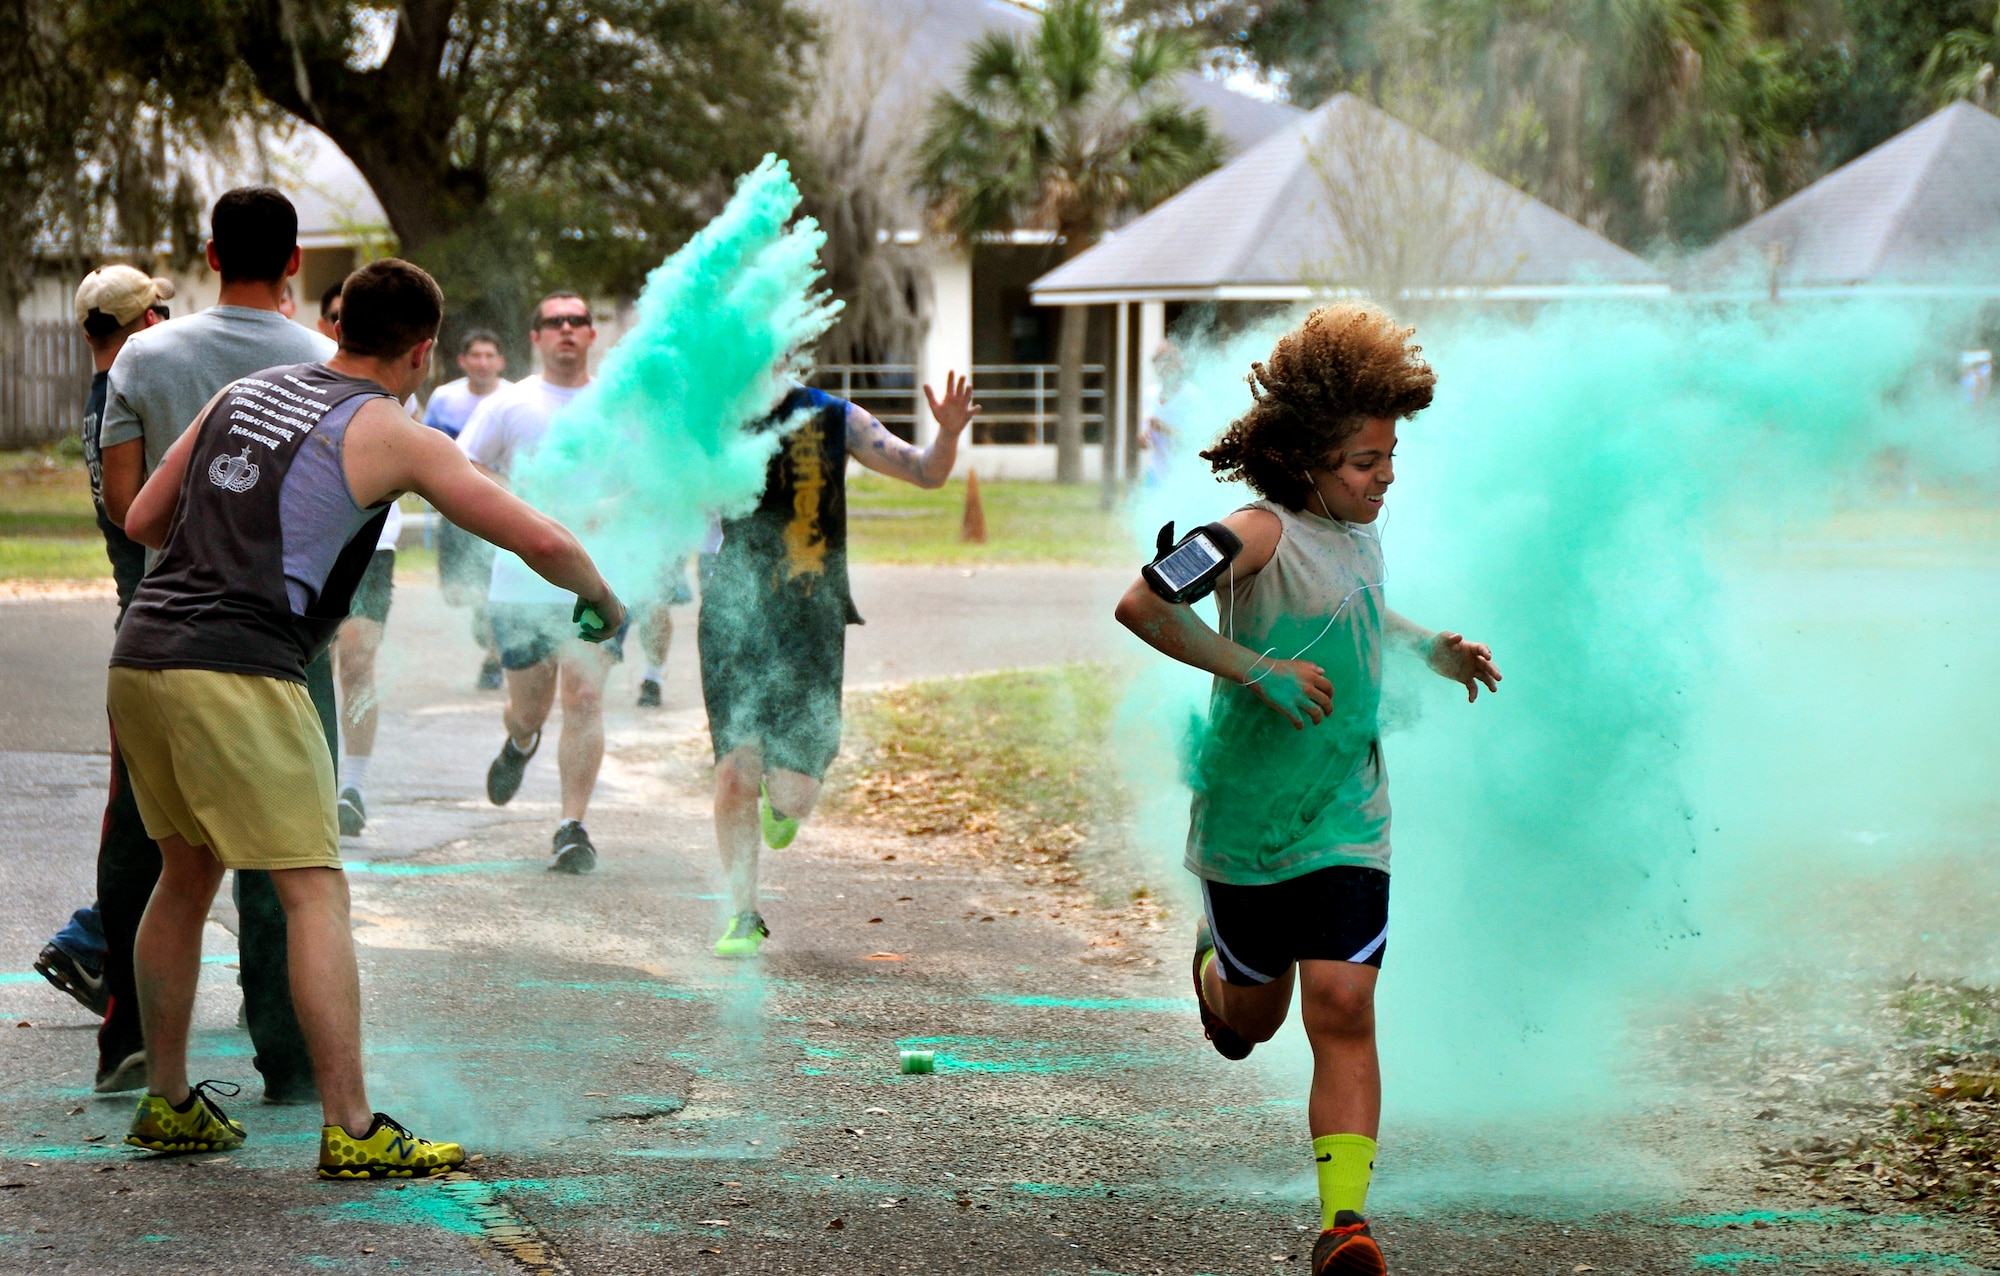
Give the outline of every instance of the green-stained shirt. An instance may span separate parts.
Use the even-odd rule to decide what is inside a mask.
[[[1383,563],[1379,542],[1371,529],[1258,501],[1247,507],[1277,515],[1283,530],[1272,559],[1256,575],[1224,582],[1217,592],[1220,627],[1239,644],[1277,659],[1306,659],[1324,668],[1334,690],[1332,715],[1301,730],[1243,685],[1217,678],[1212,691],[1208,722],[1193,760],[1193,800],[1185,866],[1204,880],[1241,885],[1273,884],[1339,864],[1389,869],[1390,810],[1377,726],[1383,652]]]

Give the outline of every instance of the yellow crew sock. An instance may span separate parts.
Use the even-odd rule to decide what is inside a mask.
[[[1364,1215],[1377,1147],[1376,1141],[1365,1136],[1344,1133],[1321,1136],[1313,1141],[1322,1213],[1322,1229],[1334,1227],[1337,1213],[1346,1209]]]

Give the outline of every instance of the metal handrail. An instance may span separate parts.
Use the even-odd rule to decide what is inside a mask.
[[[1059,367],[1053,363],[976,365],[971,369],[975,392],[984,407],[974,425],[973,442],[983,444],[1054,443]],[[917,366],[910,364],[828,364],[814,368],[811,385],[860,404],[901,437],[914,438],[921,393]],[[1106,405],[1105,368],[1100,363],[1083,365],[1082,420],[1087,436],[1094,427],[1101,434]],[[1026,438],[994,437],[1019,432]]]

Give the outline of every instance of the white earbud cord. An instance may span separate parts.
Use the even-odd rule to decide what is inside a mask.
[[[1287,659],[1297,659],[1324,638],[1354,596],[1369,589],[1381,589],[1386,582],[1386,576],[1376,582],[1362,584],[1344,596],[1317,635]],[[1234,643],[1233,624],[1236,599],[1234,588],[1234,558],[1230,562],[1230,580],[1229,613],[1226,637]],[[1359,530],[1355,524],[1341,523],[1348,534],[1376,540],[1379,546],[1379,536]],[[1262,672],[1244,682],[1245,687],[1254,686],[1271,672],[1277,662],[1273,661]],[[1270,659],[1274,646],[1261,652],[1250,668],[1255,671],[1259,663]],[[1323,513],[1329,521],[1340,522],[1331,515],[1321,494],[1314,488],[1314,495],[1319,498]]]

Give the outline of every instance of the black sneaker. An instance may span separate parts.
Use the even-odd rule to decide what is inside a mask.
[[[576,874],[590,873],[596,866],[596,851],[581,821],[567,820],[560,824],[554,835],[552,854],[546,866],[549,871]]]
[[[542,734],[538,732],[533,746],[524,752],[515,745],[510,737],[503,742],[503,747],[489,768],[486,785],[489,800],[496,805],[505,805],[518,792],[528,763],[539,749]]]
[[[1202,972],[1207,956],[1215,948],[1209,928],[1205,922],[1198,927],[1192,968],[1193,978],[1200,1018],[1204,1032],[1217,1051],[1227,1059],[1238,1061],[1248,1057],[1254,1045],[1232,1029],[1210,1009],[1202,989]]]
[[[637,707],[644,708],[660,708],[662,704],[662,695],[660,683],[650,679],[644,679],[640,684]]]
[[[101,1066],[97,1072],[93,1089],[97,1094],[110,1094],[145,1088],[149,1082],[149,1074],[144,1050],[132,1051],[114,1066]]]
[[[476,688],[480,690],[500,690],[504,683],[502,667],[497,657],[489,655],[485,660],[476,679]]]
[[[337,806],[337,816],[340,836],[353,837],[360,835],[366,824],[365,806],[360,790],[350,787],[343,790],[340,794]]]
[[[46,945],[34,963],[34,969],[52,985],[101,1018],[108,1012],[110,995],[102,971],[93,972],[84,963],[53,942]]]

